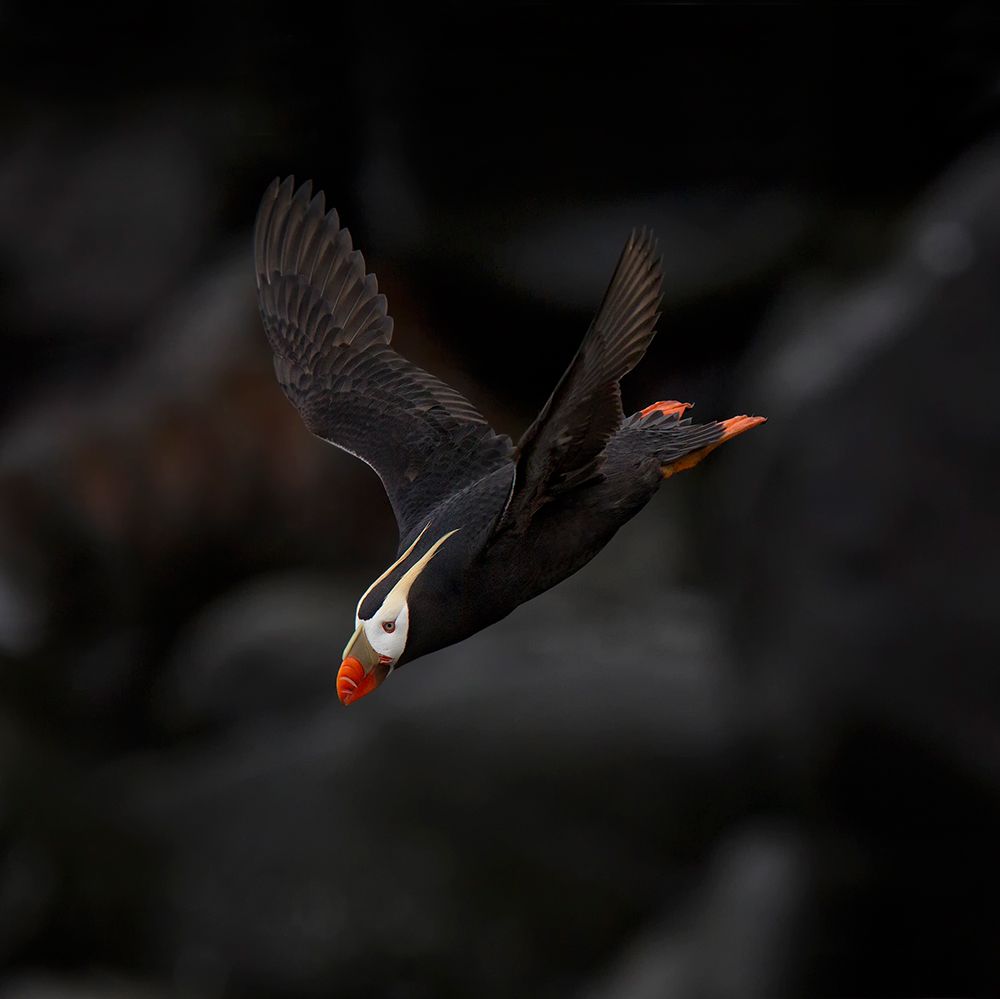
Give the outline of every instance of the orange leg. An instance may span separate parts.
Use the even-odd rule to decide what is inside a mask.
[[[695,466],[717,447],[728,440],[766,421],[765,417],[742,415],[723,421],[719,425],[724,429],[720,439],[708,446],[695,451],[667,465],[663,466],[661,470],[664,478],[668,478],[675,474],[689,469]]]
[[[655,412],[660,412],[667,416],[676,414],[678,418],[682,417],[686,410],[693,407],[693,403],[686,403],[674,401],[662,401],[651,404],[640,411],[640,416],[647,416]]]

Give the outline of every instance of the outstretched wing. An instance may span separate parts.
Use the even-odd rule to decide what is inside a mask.
[[[623,422],[619,380],[639,362],[654,335],[661,297],[662,273],[653,234],[644,230],[630,235],[597,315],[576,354],[542,411],[519,441],[515,486],[503,522],[505,529],[523,528],[541,507],[564,492],[599,476],[606,444]]]
[[[483,418],[460,394],[389,347],[393,324],[374,274],[366,274],[363,256],[353,248],[349,231],[341,226],[335,209],[325,214],[323,192],[312,198],[310,181],[295,191],[292,176],[281,183],[276,179],[264,195],[255,226],[255,253],[259,304],[279,383],[312,432],[367,462],[380,476],[396,517],[402,542],[443,499],[512,459],[511,439],[496,435]]]

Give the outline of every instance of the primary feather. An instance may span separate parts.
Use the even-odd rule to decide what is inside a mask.
[[[511,440],[496,434],[464,396],[391,349],[392,321],[374,275],[366,273],[364,260],[334,210],[325,213],[322,192],[313,198],[309,182],[295,190],[293,177],[279,184],[275,179],[262,200],[255,229],[255,254],[259,302],[265,329],[274,354],[277,379],[311,432],[364,460],[378,472],[393,507],[402,543],[431,511],[452,493],[511,460]]]

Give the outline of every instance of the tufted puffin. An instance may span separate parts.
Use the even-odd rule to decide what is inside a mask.
[[[495,432],[465,397],[391,348],[392,323],[386,301],[334,209],[326,212],[323,193],[289,179],[272,182],[262,199],[255,225],[255,261],[259,305],[279,384],[311,432],[368,463],[380,477],[399,526],[398,556],[362,593],[337,677],[338,698],[346,705],[369,694],[397,667],[477,633],[580,569],[652,498],[662,480],[695,465],[723,442],[765,421],[754,415],[697,425],[684,415],[691,403],[659,401],[625,418],[618,381],[638,363],[654,336],[661,298],[662,271],[652,232],[634,231],[626,243],[596,317],[545,406],[517,444]]]

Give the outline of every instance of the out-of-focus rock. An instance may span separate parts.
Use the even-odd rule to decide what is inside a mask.
[[[32,834],[37,830],[26,828],[24,808],[38,802],[39,792],[25,772],[25,761],[31,760],[39,777],[51,777],[47,752],[11,711],[3,710],[0,714],[0,833],[3,845],[0,851],[0,968],[4,967],[21,948],[42,930],[51,916],[57,890],[57,876],[48,845]]]
[[[739,626],[734,637],[745,667],[746,707],[798,807],[815,810],[860,845],[866,871],[839,895],[855,912],[892,890],[900,910],[924,912],[921,921],[903,919],[886,927],[876,960],[863,958],[862,930],[843,917],[835,934],[850,958],[816,975],[833,991],[988,992],[995,983],[995,948],[981,928],[1000,886],[993,845],[1000,834],[1000,703],[995,668],[1000,659],[1000,626],[995,597],[1000,560],[1000,470],[990,457],[1000,449],[1000,411],[994,402],[1000,358],[1000,147],[994,144],[973,151],[931,191],[901,234],[899,248],[885,268],[857,288],[789,297],[751,363],[757,375],[745,390],[770,420],[752,452],[745,449],[719,470],[717,497],[742,497],[729,511],[726,565],[740,567],[731,589]],[[961,949],[943,948],[940,940],[957,935],[966,942]]]
[[[33,591],[28,582],[19,575],[14,567],[0,563],[0,654],[19,655],[28,653],[41,639],[41,633],[43,610],[39,594]],[[0,551],[9,549],[9,544],[0,543]]]
[[[1000,476],[987,457],[1000,441],[1000,410],[994,404],[994,376],[1000,345],[992,330],[1000,315],[1000,287],[993,278],[1000,263],[1000,148],[986,147],[967,157],[929,195],[904,233],[899,253],[880,275],[825,302],[795,297],[776,317],[765,348],[756,355],[757,380],[747,390],[771,419],[752,456],[739,454],[723,468],[724,482],[745,497],[734,533],[748,556],[741,579],[748,651],[762,689],[781,692],[787,706],[807,729],[818,715],[842,722],[867,716],[899,727],[1000,789],[1000,752],[993,727],[999,705],[991,700],[993,664],[1000,659],[1000,624],[994,611],[991,580],[1000,560],[1000,519],[992,496]]]
[[[377,540],[357,556],[359,565],[373,568],[393,550],[394,530],[377,478],[359,463],[310,436],[276,384],[256,309],[248,250],[241,243],[156,318],[131,362],[91,384],[46,394],[9,426],[0,444],[0,562],[5,589],[0,592],[0,637],[10,652],[26,663],[21,680],[29,685],[41,677],[30,655],[56,656],[61,672],[46,674],[45,689],[69,713],[83,717],[101,703],[136,713],[133,696],[143,696],[142,664],[150,627],[166,630],[230,580],[286,562],[296,548],[303,559],[321,563],[324,553],[362,535]],[[358,532],[358,522],[381,524],[381,529]]]
[[[135,119],[124,113],[118,123],[112,110],[106,130],[83,134],[82,128],[66,119],[33,115],[34,125],[7,135],[6,152],[0,159],[0,247],[12,295],[7,320],[21,331],[39,327],[77,337],[82,327],[90,337],[115,338],[127,333],[172,290],[182,274],[192,267],[212,233],[211,191],[196,142],[181,113],[162,106]]]
[[[656,999],[666,996],[699,996],[708,999],[738,999],[745,996],[775,997],[787,994],[795,975],[800,937],[797,924],[807,903],[810,858],[799,835],[787,829],[752,826],[730,834],[712,857],[706,874],[686,904],[669,907],[661,919],[643,929],[614,962],[608,973],[586,993],[589,999]]]
[[[724,789],[737,764],[731,742],[737,704],[729,697],[729,673],[712,646],[713,612],[700,600],[643,584],[624,599],[617,584],[625,568],[613,550],[561,588],[522,608],[488,632],[405,669],[374,696],[346,711],[334,699],[301,686],[301,706],[264,714],[253,707],[236,724],[191,741],[178,751],[141,755],[102,770],[88,787],[120,825],[154,847],[160,878],[129,922],[141,926],[159,975],[176,980],[205,968],[236,994],[336,991],[350,996],[392,991],[415,995],[561,993],[560,981],[580,981],[579,953],[606,960],[621,929],[668,896],[678,856],[690,849],[691,821],[704,831],[723,823],[734,797]],[[214,712],[225,689],[239,696],[240,672],[225,658],[224,643],[204,639],[231,614],[240,619],[255,604],[243,595],[197,630],[191,647],[222,649],[222,662],[203,682],[190,676],[190,699]],[[304,660],[289,666],[304,677],[329,677],[329,651],[322,641],[262,641],[274,684],[291,653]],[[303,635],[325,635],[331,623],[327,600],[305,601],[294,612]],[[198,655],[178,655],[177,669],[199,669]],[[620,634],[636,636],[628,659],[621,658]],[[656,537],[655,524],[634,525],[636,535]],[[255,685],[263,697],[274,687],[269,679]]]
[[[451,8],[446,27],[423,11],[346,7],[333,35],[202,9],[197,19],[159,19],[154,46],[140,46],[116,16],[96,50],[41,4],[0,11],[5,145],[0,157],[0,433],[0,989],[53,995],[466,997],[661,994],[997,994],[997,803],[993,512],[995,505],[996,154],[988,149],[947,178],[906,232],[895,229],[916,190],[993,118],[997,64],[990,17],[965,10],[914,16],[819,13],[821,31],[804,33],[782,12],[747,6],[721,20],[644,4],[577,18],[571,47],[558,9]],[[659,338],[623,388],[626,409],[662,398],[694,399],[699,420],[758,410],[771,422],[667,487],[585,572],[471,641],[403,670],[372,698],[342,710],[331,676],[361,589],[392,559],[396,530],[375,474],[309,435],[280,393],[254,304],[249,224],[266,183],[289,172],[312,177],[342,214],[389,298],[399,351],[461,388],[501,431],[516,435],[534,417],[580,342],[629,227],[652,221],[665,247],[668,294]],[[722,649],[723,614],[686,585],[704,579],[708,551],[738,627]],[[748,363],[754,384],[730,376],[783,282],[795,287]],[[872,280],[851,285],[895,235],[900,243]]]
[[[815,221],[816,209],[790,195],[707,191],[612,203],[599,210],[567,212],[536,224],[494,250],[493,272],[523,293],[571,308],[594,311],[630,230],[648,225],[656,232],[662,261],[664,302],[673,309],[705,295],[729,292],[734,287],[762,279],[779,267]]]
[[[165,999],[165,992],[149,984],[129,980],[118,974],[89,974],[81,977],[59,976],[40,972],[19,974],[5,981],[0,981],[0,999]]]
[[[326,578],[297,574],[273,575],[250,581],[213,602],[182,631],[163,668],[154,699],[161,722],[174,733],[187,727],[259,725],[267,717],[279,719],[312,703],[327,701],[335,695],[335,679],[342,649],[349,635],[358,594]]]
[[[670,309],[762,279],[782,265],[811,228],[819,224],[820,206],[790,192],[701,188],[643,197],[627,196],[596,207],[579,205],[526,212],[524,223],[511,233],[494,227],[471,228],[467,215],[439,210],[433,214],[399,147],[399,128],[389,121],[376,119],[370,126],[369,160],[362,176],[362,207],[375,245],[410,260],[433,259],[437,265],[467,272],[467,280],[494,281],[541,303],[576,310],[594,312],[630,230],[645,226],[656,231],[663,264],[663,298]]]

